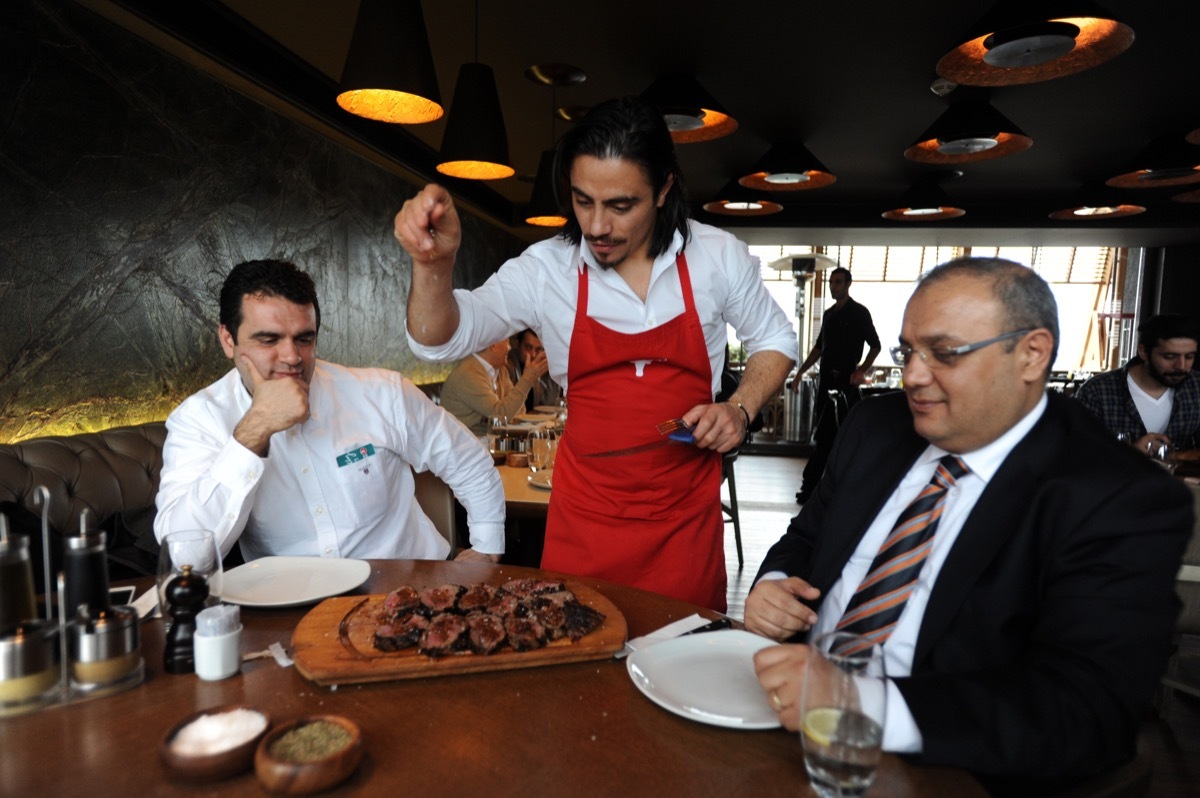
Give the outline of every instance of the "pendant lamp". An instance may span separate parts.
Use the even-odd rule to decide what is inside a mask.
[[[1185,186],[1200,183],[1200,148],[1182,139],[1172,137],[1155,141],[1146,147],[1124,172],[1107,180],[1107,185],[1118,188],[1129,188],[1136,189]]]
[[[939,165],[950,165],[989,160],[1024,151],[1033,145],[1033,141],[1002,114],[987,102],[968,101],[953,103],[903,154],[911,161]]]
[[[556,95],[558,85],[575,85],[586,81],[586,74],[579,68],[564,64],[531,65],[525,72],[526,77],[533,82],[551,87],[550,142],[551,148],[541,154],[530,203],[526,212],[525,223],[541,227],[561,227],[568,223],[558,200],[554,184],[555,134],[554,124],[558,114]]]
[[[443,115],[439,89],[421,7],[419,0],[362,0],[342,75],[337,102],[341,108],[353,114],[370,119],[398,124],[414,124],[434,121]]]
[[[786,192],[816,189],[830,185],[836,181],[836,176],[801,143],[795,142],[775,145],[755,164],[751,173],[740,178],[738,182],[741,186],[759,191]]]
[[[692,76],[678,73],[670,73],[659,78],[640,95],[661,110],[676,144],[709,141],[731,134],[737,129],[738,123]]]
[[[942,57],[936,64],[937,75],[964,85],[983,86],[1003,86],[1033,83],[1074,74],[1098,65],[1124,52],[1134,41],[1134,31],[1088,0],[1001,0],[972,30],[963,42]]]
[[[1085,185],[1077,191],[1069,206],[1050,213],[1049,218],[1060,221],[1083,222],[1092,221],[1097,222],[1137,215],[1146,211],[1145,206],[1129,202],[1122,192],[1102,183]]]
[[[438,172],[448,176],[477,180],[490,180],[510,177],[516,172],[509,162],[507,136],[493,70],[478,61],[478,0],[475,2],[475,62],[463,64],[460,69],[443,140],[440,161],[436,167]]]
[[[951,204],[941,185],[943,181],[959,177],[963,173],[956,171],[949,171],[926,175],[914,183],[906,193],[901,197],[900,206],[882,213],[883,218],[894,221],[909,222],[932,222],[948,220],[964,216],[967,211]]]
[[[762,196],[760,192],[748,189],[735,180],[730,180],[713,199],[702,206],[706,212],[720,215],[744,217],[770,215],[781,212],[783,208],[781,204]]]

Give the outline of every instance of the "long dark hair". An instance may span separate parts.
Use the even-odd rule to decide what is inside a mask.
[[[582,241],[582,229],[572,209],[570,175],[575,159],[582,154],[601,159],[619,158],[638,164],[645,173],[655,199],[673,175],[674,179],[662,207],[657,208],[655,223],[649,246],[649,257],[654,258],[666,252],[676,231],[681,233],[685,246],[689,238],[686,190],[678,165],[674,145],[662,114],[655,106],[635,95],[607,101],[596,106],[572,129],[564,134],[557,149],[554,164],[554,183],[558,201],[568,220],[561,236],[577,245]]]

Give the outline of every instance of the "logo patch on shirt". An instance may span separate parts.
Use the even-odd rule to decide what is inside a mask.
[[[336,461],[339,468],[348,466],[354,463],[362,461],[366,458],[374,456],[376,453],[372,444],[366,444],[366,445],[355,448],[337,457]]]

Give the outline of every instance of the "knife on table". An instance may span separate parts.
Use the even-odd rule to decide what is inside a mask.
[[[635,446],[585,454],[584,457],[608,457],[623,456],[648,451],[672,444],[694,445],[696,440],[689,429],[682,429],[671,433],[659,440]]]

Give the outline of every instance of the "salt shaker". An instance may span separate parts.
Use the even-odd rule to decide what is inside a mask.
[[[195,672],[203,680],[218,680],[230,677],[239,672],[241,660],[240,649],[241,630],[240,611],[237,606],[223,604],[204,609],[196,616],[196,631],[193,639]]]
[[[172,620],[164,648],[164,667],[170,673],[192,673],[195,668],[193,638],[196,628],[196,618],[209,594],[206,578],[193,572],[191,565],[184,565],[181,574],[175,577],[167,584],[166,591],[170,615]]]

